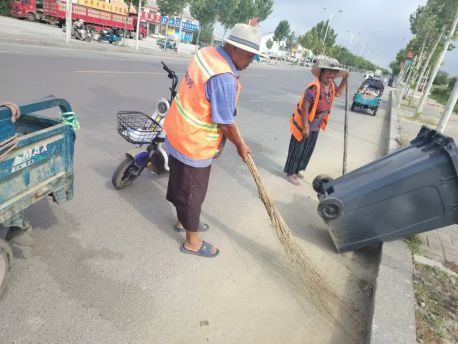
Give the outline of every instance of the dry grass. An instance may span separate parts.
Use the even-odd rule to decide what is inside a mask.
[[[458,295],[455,278],[436,268],[416,263],[414,273],[414,289],[416,303],[415,310],[417,333],[417,339],[419,343],[437,344],[458,343]]]

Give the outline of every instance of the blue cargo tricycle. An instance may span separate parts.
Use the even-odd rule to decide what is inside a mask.
[[[351,109],[353,112],[357,107],[372,110],[372,115],[375,116],[379,107],[384,88],[382,81],[376,78],[367,78],[361,85],[358,89],[357,93],[354,94]]]
[[[69,121],[70,116],[75,116],[67,100],[49,97],[42,100],[23,104],[19,104],[20,114],[18,119],[12,118],[13,110],[7,107],[0,107],[0,224],[2,228],[0,240],[0,296],[3,290],[11,266],[12,256],[11,249],[7,240],[11,232],[19,230],[30,233],[31,225],[24,215],[24,210],[31,205],[50,195],[57,204],[73,198],[73,161],[75,136],[74,129],[77,123],[74,117]],[[54,119],[34,114],[36,112],[48,109],[59,106],[63,119]]]
[[[103,42],[105,41],[111,44],[119,44],[122,39],[122,37],[114,33],[113,29],[107,28],[106,28],[101,31],[100,30],[99,36],[97,40],[99,42]]]

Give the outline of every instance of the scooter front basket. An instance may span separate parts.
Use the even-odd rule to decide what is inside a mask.
[[[117,130],[120,136],[130,143],[135,144],[149,144],[164,130],[160,124],[160,119],[154,119],[144,113],[136,111],[119,111],[117,114],[117,119],[118,123]]]

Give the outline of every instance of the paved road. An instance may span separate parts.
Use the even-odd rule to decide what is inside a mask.
[[[82,127],[78,133],[75,156],[75,198],[61,207],[43,200],[26,211],[34,227],[35,247],[29,249],[14,247],[14,269],[0,304],[0,331],[3,343],[277,343],[284,340],[293,343],[364,343],[365,327],[370,321],[371,287],[375,277],[377,255],[370,249],[340,255],[336,253],[323,222],[316,213],[317,200],[311,186],[312,178],[321,173],[337,176],[341,174],[343,131],[344,99],[337,100],[327,132],[321,134],[303,184],[299,188],[285,181],[282,171],[289,140],[288,120],[294,105],[311,77],[308,69],[257,65],[242,73],[241,81],[243,86],[237,121],[275,203],[305,251],[340,295],[351,302],[363,323],[362,328],[350,328],[351,337],[343,324],[327,325],[303,291],[272,231],[266,211],[258,198],[256,188],[247,169],[230,144],[214,165],[202,219],[212,226],[205,239],[218,245],[223,253],[213,261],[184,255],[177,250],[184,237],[173,230],[175,216],[173,208],[164,198],[168,176],[144,173],[130,188],[116,192],[111,185],[111,174],[131,146],[116,134],[115,113],[122,109],[151,110],[156,98],[167,96],[168,81],[156,57],[4,44],[0,48],[1,101],[24,102],[51,94],[68,99],[79,117]],[[386,102],[375,117],[362,113],[350,113],[348,170],[351,170],[378,157],[385,125]],[[182,76],[187,62],[184,58],[168,58],[166,62]],[[351,80],[350,95],[362,80],[362,76],[354,75]],[[337,312],[337,316],[344,320],[348,315]]]

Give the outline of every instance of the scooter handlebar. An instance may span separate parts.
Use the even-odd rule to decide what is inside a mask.
[[[163,69],[170,74],[174,73],[162,60],[161,62],[163,66]]]

